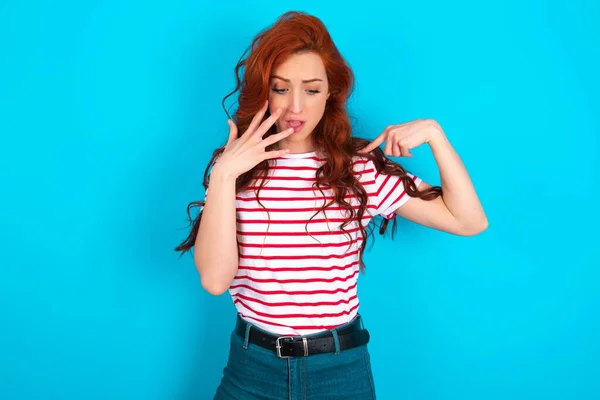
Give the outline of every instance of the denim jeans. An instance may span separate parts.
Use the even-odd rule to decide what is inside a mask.
[[[278,357],[274,352],[249,342],[237,334],[232,332],[230,340],[230,351],[227,364],[223,371],[223,376],[213,400],[368,400],[376,398],[370,359],[367,344],[343,351],[283,359]],[[357,318],[362,318],[358,314],[354,320],[334,329],[337,330],[347,326]],[[305,336],[307,337],[322,336],[322,332]],[[251,324],[251,330],[262,330]]]

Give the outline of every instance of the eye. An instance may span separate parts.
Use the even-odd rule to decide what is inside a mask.
[[[272,92],[273,91],[279,94],[283,94],[287,89],[283,89],[275,88],[276,87],[272,88]]]
[[[279,88],[273,87],[271,90],[276,93],[281,94],[283,94],[289,90],[284,88]],[[307,91],[309,95],[313,95],[317,94],[321,92],[320,90],[307,90]]]

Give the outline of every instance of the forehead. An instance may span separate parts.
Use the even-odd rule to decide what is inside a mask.
[[[273,70],[273,74],[289,79],[293,82],[298,81],[317,78],[322,79],[326,82],[326,71],[322,60],[320,56],[313,52],[306,52],[308,53],[295,54],[291,55]]]

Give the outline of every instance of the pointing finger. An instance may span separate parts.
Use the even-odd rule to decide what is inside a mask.
[[[384,133],[380,135],[374,140],[366,146],[366,147],[359,151],[359,153],[367,153],[373,150],[383,143],[385,139],[385,133]]]

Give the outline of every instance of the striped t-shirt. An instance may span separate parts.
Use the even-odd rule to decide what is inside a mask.
[[[327,220],[322,212],[310,220],[321,207],[333,198],[331,189],[322,188],[325,196],[313,184],[316,180],[316,171],[327,159],[319,152],[289,154],[273,160],[276,164],[270,167],[268,180],[259,193],[259,198],[266,210],[257,201],[256,193],[260,180],[236,195],[237,235],[239,256],[238,271],[228,290],[239,315],[260,328],[281,335],[307,335],[348,323],[358,312],[357,282],[359,274],[359,252],[363,239],[356,219],[345,227],[346,233],[340,229],[344,219],[344,209],[334,204],[325,209]],[[388,219],[394,218],[394,211],[409,200],[400,177],[378,174],[372,161],[362,157],[354,157],[353,171],[369,195],[368,207],[363,218],[364,227],[376,214]],[[358,211],[358,201],[353,194],[346,194],[346,200]],[[409,174],[418,186],[422,179]]]

